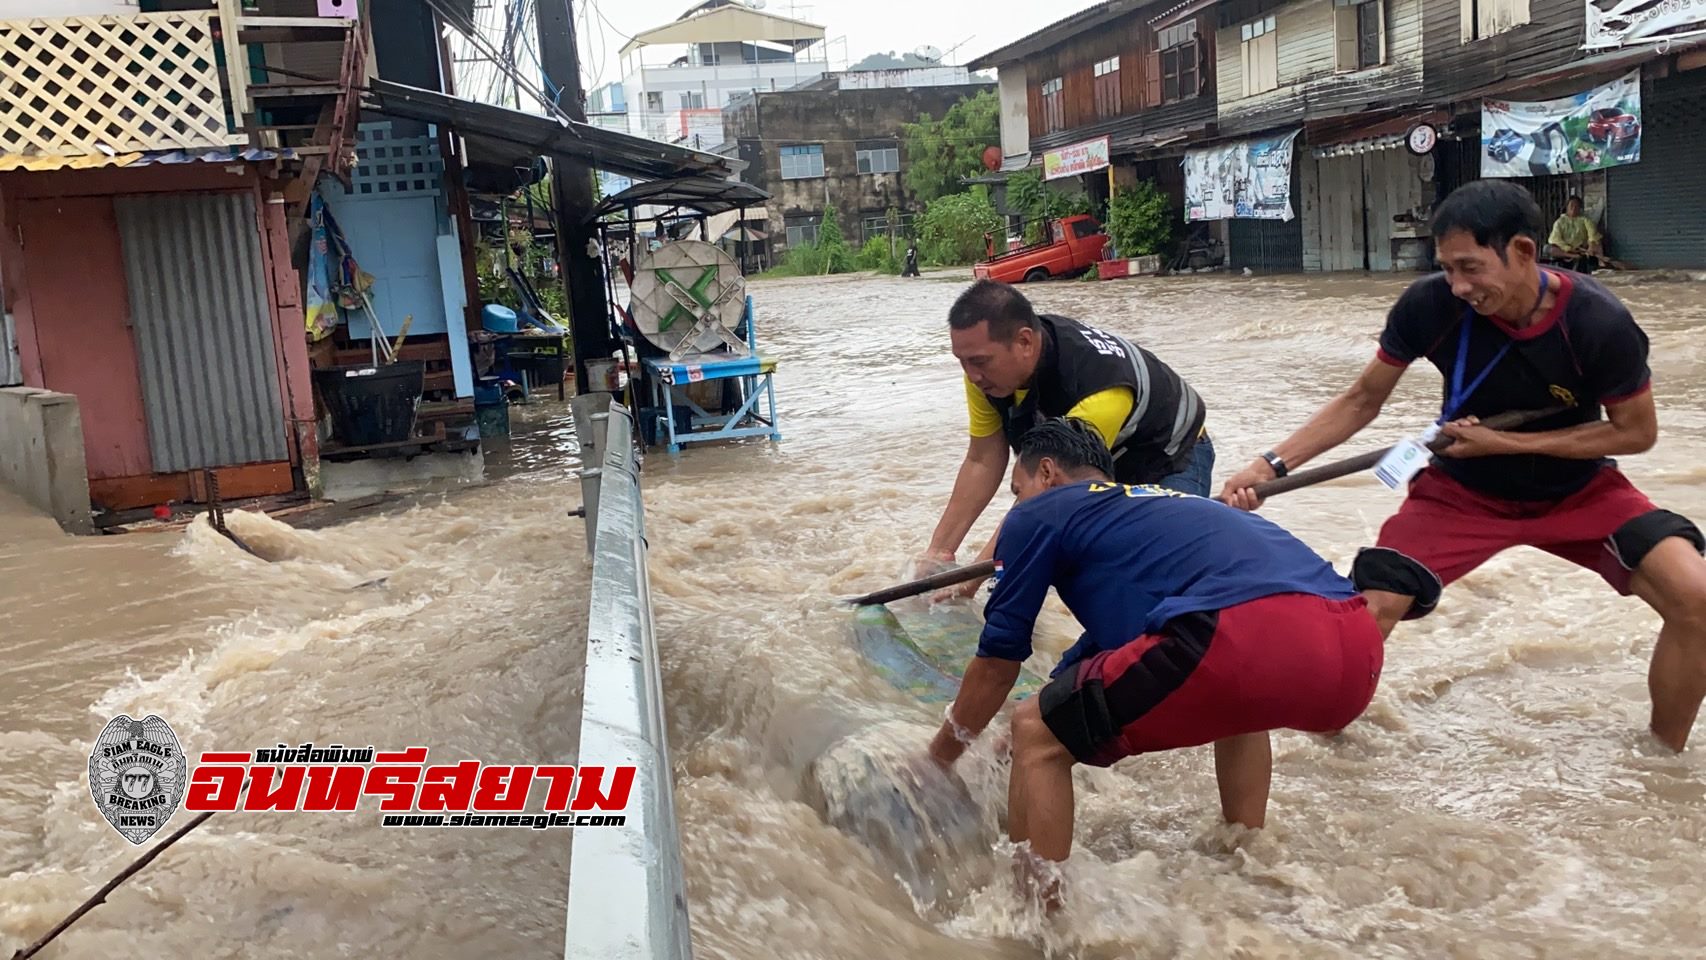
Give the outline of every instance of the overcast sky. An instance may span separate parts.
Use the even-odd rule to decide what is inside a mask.
[[[879,52],[899,55],[930,45],[942,51],[944,63],[962,64],[1094,4],[1096,0],[1028,0],[801,0],[790,9],[790,0],[763,0],[767,11],[825,26],[826,43],[811,51],[817,57],[827,56],[832,68],[840,68]],[[671,23],[693,5],[696,0],[574,0],[585,90],[623,80],[619,52],[633,34]],[[528,82],[538,83],[539,70],[532,46],[532,14],[538,0],[490,0],[475,7],[476,24],[494,46],[502,45],[509,11],[527,25],[514,56]],[[515,105],[513,87],[489,61],[458,63],[457,67],[458,94],[487,102]],[[646,63],[661,64],[684,51],[678,46],[647,48]],[[451,42],[458,58],[477,55],[466,42],[458,38]],[[529,97],[523,97],[519,108],[538,113],[542,108]]]
[[[1093,0],[1065,0],[1061,2],[1009,0],[799,0],[790,11],[790,0],[765,0],[765,11],[824,25],[831,61],[855,62],[872,53],[894,51],[897,55],[929,44],[945,51],[948,63],[960,63],[1006,44],[1052,22],[1094,5]],[[600,84],[621,80],[618,54],[628,35],[672,22],[693,4],[693,0],[577,0],[601,15],[590,17],[597,31],[579,38],[587,71]]]

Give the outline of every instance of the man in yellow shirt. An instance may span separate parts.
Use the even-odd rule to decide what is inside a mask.
[[[1572,196],[1567,200],[1566,212],[1556,220],[1549,235],[1547,254],[1579,273],[1592,273],[1603,256],[1602,237],[1593,221],[1583,215],[1583,200],[1578,196]]]
[[[1209,496],[1214,450],[1204,427],[1206,408],[1196,391],[1160,359],[1120,337],[1064,317],[1037,314],[1017,288],[991,280],[980,280],[961,295],[948,314],[953,351],[964,372],[971,440],[950,498],[924,556],[929,560],[951,563],[964,538],[1004,481],[1010,454],[1031,425],[1051,417],[1078,418],[1093,425],[1113,455],[1117,483],[1156,484],[1199,496]],[[969,596],[979,585],[972,581],[954,592]],[[992,556],[993,537],[978,558]]]

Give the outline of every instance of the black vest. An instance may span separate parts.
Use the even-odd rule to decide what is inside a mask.
[[[1152,354],[1118,336],[1063,317],[1041,314],[1042,354],[1023,403],[1015,403],[1013,398],[986,397],[1003,419],[1005,437],[1016,453],[1023,434],[1041,419],[1063,416],[1087,396],[1122,385],[1134,391],[1134,407],[1112,445],[1117,483],[1149,484],[1184,469],[1207,415],[1202,399],[1179,375]]]

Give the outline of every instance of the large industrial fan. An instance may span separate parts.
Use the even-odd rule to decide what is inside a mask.
[[[719,247],[702,241],[690,240],[668,243],[642,257],[634,268],[630,313],[636,327],[651,343],[668,352],[671,361],[724,349],[734,356],[748,356],[748,346],[737,333],[745,313],[745,281],[736,262]]]

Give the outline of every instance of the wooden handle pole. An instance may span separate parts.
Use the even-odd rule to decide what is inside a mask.
[[[1262,498],[1343,477],[1372,468],[1393,448],[1388,447],[1318,467],[1299,471],[1278,479],[1258,484],[1254,487],[1255,493]],[[1557,405],[1537,410],[1513,411],[1496,415],[1480,421],[1482,425],[1495,430],[1506,430],[1568,410],[1568,406]],[[1430,451],[1437,452],[1454,443],[1451,437],[1440,435],[1427,445]]]
[[[994,561],[982,561],[846,600],[850,604],[862,606],[883,604],[972,580],[985,578],[994,574]],[[1256,485],[1255,492],[1262,498],[1335,479],[1372,468],[1391,450],[1391,446],[1326,465],[1289,474],[1285,477]],[[1513,411],[1480,420],[1482,425],[1495,430],[1506,430],[1568,410],[1563,404],[1537,410]],[[1430,451],[1438,452],[1455,441],[1441,434],[1427,445]]]
[[[986,578],[995,572],[995,563],[991,559],[952,569],[927,577],[894,586],[880,591],[849,599],[848,603],[859,606],[883,604],[971,580]]]

